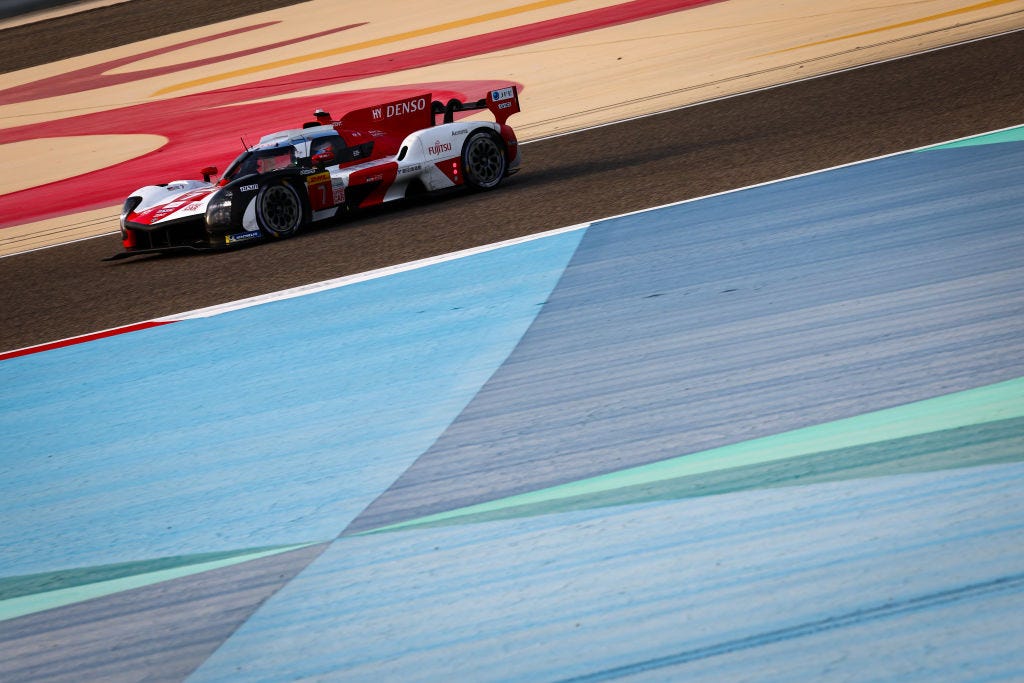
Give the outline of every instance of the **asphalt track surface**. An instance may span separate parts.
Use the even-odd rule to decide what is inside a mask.
[[[763,182],[1009,126],[1024,123],[1024,83],[1017,67],[1024,55],[1024,32],[1016,32],[941,50],[525,145],[523,170],[495,192],[472,195],[464,194],[366,213],[336,226],[312,230],[291,240],[224,253],[150,256],[115,262],[101,260],[121,250],[117,235],[112,235],[0,259],[0,351],[24,347],[560,227]],[[91,13],[100,26],[116,25],[144,4],[132,2]],[[49,31],[60,40],[64,28],[80,30],[81,16],[47,21]],[[12,29],[0,33],[9,48],[18,40],[37,41],[35,34]],[[177,9],[177,16],[208,17],[208,2]]]
[[[3,39],[0,43],[0,74],[82,55],[184,30],[300,3],[307,0],[245,0],[222,3],[204,1],[175,4],[175,11],[167,13],[165,0],[134,0],[124,3],[81,11],[54,18],[28,23],[2,31]],[[4,12],[4,16],[15,16],[17,8],[23,11],[49,9],[74,4],[66,0],[51,3],[44,0],[21,0],[16,7]],[[38,49],[45,44],[46,50]]]

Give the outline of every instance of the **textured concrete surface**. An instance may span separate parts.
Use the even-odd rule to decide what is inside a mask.
[[[1024,273],[1020,263],[1024,242],[1018,227],[1024,199],[1024,142],[915,153],[593,224],[542,312],[513,354],[432,448],[351,526],[356,531],[619,469],[625,465],[657,461],[1009,379],[1024,375]]]

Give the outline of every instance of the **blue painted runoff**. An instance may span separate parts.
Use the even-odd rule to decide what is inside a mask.
[[[1018,549],[1024,538],[1024,465],[1019,464],[751,491],[731,495],[572,512],[539,517],[339,539],[291,583],[270,599],[188,679],[192,683],[232,680],[452,681],[662,680],[666,681],[1021,680],[1024,664],[1019,638],[1024,622],[1024,562]]]
[[[315,294],[9,360],[0,365],[0,431],[5,437],[0,459],[0,490],[4,522],[0,527],[0,577],[192,553],[332,539],[438,437],[509,354],[538,313],[582,237],[579,230]]]

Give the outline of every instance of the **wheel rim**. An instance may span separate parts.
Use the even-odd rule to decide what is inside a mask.
[[[276,233],[285,233],[293,231],[298,225],[301,217],[301,208],[293,191],[283,185],[268,186],[264,193],[262,204],[262,214],[267,228]]]
[[[504,172],[504,155],[492,138],[485,135],[481,135],[468,142],[467,158],[468,172],[478,185],[485,187],[497,184],[501,179]]]

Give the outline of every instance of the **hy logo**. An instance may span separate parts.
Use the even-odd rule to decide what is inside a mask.
[[[379,120],[383,117],[382,109],[379,107],[372,109],[372,118],[375,120]]]

